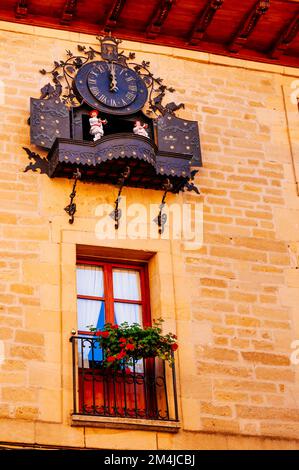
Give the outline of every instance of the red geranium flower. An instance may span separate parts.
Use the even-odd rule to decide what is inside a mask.
[[[120,327],[116,324],[112,325],[111,324],[111,328],[113,329],[117,329]]]
[[[120,344],[121,343],[125,343],[126,342],[126,338],[122,337],[119,339]]]
[[[101,331],[103,332],[99,332],[99,336],[103,336],[101,337],[105,338],[109,337],[109,333],[110,335],[109,331]]]
[[[107,362],[114,362],[116,359],[116,357],[112,356],[108,356],[110,357],[107,357],[106,361],[107,359]]]
[[[122,351],[116,355],[116,357],[118,360],[122,359],[126,356],[126,352],[124,351]]]
[[[129,343],[129,344],[126,345],[126,349],[129,350],[134,350],[135,348],[134,344]]]
[[[172,343],[174,344],[171,344],[171,349],[172,351],[176,351],[178,349],[178,345],[176,343]]]

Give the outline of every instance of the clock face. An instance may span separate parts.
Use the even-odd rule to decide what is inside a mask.
[[[75,89],[87,104],[94,108],[109,114],[132,114],[141,109],[144,105],[147,99],[147,88],[145,84],[138,74],[133,70],[115,63],[100,61],[96,61],[85,65],[78,72],[74,82]]]
[[[116,64],[103,62],[94,66],[89,73],[87,79],[88,86],[90,91],[95,98],[105,105],[115,108],[127,106],[135,100],[138,90],[137,85],[136,74],[130,69],[122,67]]]

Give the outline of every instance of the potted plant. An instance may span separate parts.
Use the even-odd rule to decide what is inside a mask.
[[[137,323],[129,324],[125,322],[119,325],[109,323],[105,324],[103,330],[98,330],[93,327],[89,327],[90,331],[94,333],[104,354],[102,364],[103,367],[112,368],[116,370],[122,367],[131,366],[139,360],[145,358],[149,358],[158,357],[168,362],[171,367],[173,360],[173,356],[172,352],[178,349],[176,334],[168,333],[163,336],[161,327],[163,319],[160,319],[153,322],[153,326],[143,328]]]

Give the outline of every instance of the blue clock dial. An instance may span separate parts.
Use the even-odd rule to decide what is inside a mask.
[[[148,94],[146,85],[139,75],[133,70],[116,63],[100,61],[94,61],[83,66],[78,72],[74,81],[74,89],[87,104],[94,108],[104,112],[119,115],[127,115],[135,113],[143,107],[147,99]]]
[[[135,100],[137,93],[137,84],[135,74],[131,69],[125,68],[113,63],[102,62],[94,66],[89,73],[87,79],[87,83],[90,91],[95,98],[105,105],[114,108],[127,106]]]

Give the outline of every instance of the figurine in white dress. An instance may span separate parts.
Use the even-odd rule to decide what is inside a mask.
[[[103,120],[100,118],[98,118],[98,112],[97,110],[93,110],[89,112],[90,120],[89,118],[90,130],[90,134],[94,136],[93,140],[96,141],[102,138],[104,134],[103,124],[107,124],[107,119]]]
[[[141,121],[137,120],[135,122],[135,126],[133,129],[134,134],[143,136],[149,138],[149,135],[146,129],[148,128],[148,125],[146,124],[141,124]]]

